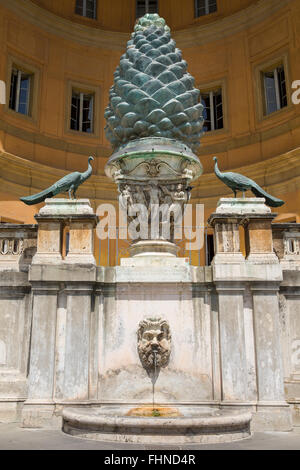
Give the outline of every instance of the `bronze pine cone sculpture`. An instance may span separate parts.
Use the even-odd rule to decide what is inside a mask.
[[[202,111],[203,107],[199,102],[200,91],[194,87],[194,79],[187,71],[187,64],[182,58],[182,54],[171,37],[169,28],[158,14],[147,14],[137,22],[132,38],[127,44],[127,51],[122,57],[114,75],[114,84],[111,88],[109,104],[105,112],[107,123],[105,129],[106,135],[115,150],[129,141],[145,137],[164,137],[182,141],[194,151],[199,147],[203,124]]]

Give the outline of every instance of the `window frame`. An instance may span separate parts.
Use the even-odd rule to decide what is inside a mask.
[[[34,74],[25,72],[19,68],[13,67],[11,72],[10,91],[9,105],[10,109],[18,113],[22,114],[26,116],[31,116],[31,103],[32,91],[34,80]],[[24,103],[26,108],[26,112],[22,113],[19,109],[20,105],[20,97],[22,86],[21,79],[22,81],[22,75],[28,76],[28,88],[26,96],[26,102]],[[12,76],[15,69],[16,73],[16,77],[17,77],[15,102],[13,108],[11,105],[11,94],[12,80]]]
[[[197,84],[197,87],[200,91],[200,98],[202,94],[207,94],[216,90],[221,89],[222,95],[223,120],[223,128],[208,131],[204,131],[203,138],[222,133],[227,133],[229,130],[229,121],[227,101],[228,97],[227,96],[227,78],[221,79],[216,81],[202,84]]]
[[[88,83],[74,81],[72,78],[66,78],[66,94],[67,98],[65,101],[65,116],[64,120],[65,124],[64,129],[64,135],[71,135],[76,136],[81,139],[85,138],[90,139],[98,139],[103,137],[103,133],[100,128],[99,115],[100,117],[101,104],[100,99],[102,96],[101,92],[102,86]],[[71,110],[72,98],[73,90],[80,93],[93,95],[93,119],[92,124],[93,130],[92,132],[88,132],[71,129]]]
[[[140,0],[136,0],[135,5],[136,3],[136,13],[135,15],[137,20],[143,16],[148,13],[149,13],[149,2],[152,0],[144,0],[145,2],[145,11],[144,15],[140,16],[137,16],[138,6],[138,1]],[[155,13],[159,13],[159,0],[154,0],[152,1],[156,1],[157,7],[157,12]]]
[[[90,93],[72,88],[71,104],[70,123],[70,129],[74,131],[79,132],[90,134],[94,133],[94,98],[95,100],[94,92]],[[92,101],[92,109],[91,128],[91,132],[85,131],[83,129],[83,123],[84,101],[84,97],[86,96],[90,96]],[[72,129],[71,125],[72,117],[72,107],[73,103],[72,102],[74,94],[80,95],[79,96],[79,128],[77,129]]]
[[[265,70],[261,72],[262,85],[264,89],[264,101],[263,105],[264,111],[264,115],[267,116],[282,109],[287,107],[288,103],[284,106],[282,106],[282,99],[280,91],[279,76],[279,71],[278,73],[279,68],[283,68],[285,77],[285,85],[287,89],[286,80],[286,75],[285,71],[284,64],[280,64],[275,66],[273,70]],[[268,112],[268,99],[266,81],[266,76],[268,73],[272,73],[274,77],[275,100],[276,106],[276,110]],[[287,99],[287,92],[286,94],[286,101]]]
[[[209,10],[209,1],[211,0],[204,0],[205,2],[205,14],[201,15],[198,14],[199,8],[200,8],[198,5],[199,0],[194,0],[194,16],[196,19],[205,17],[205,16],[214,14],[218,13],[218,0],[215,0],[216,4],[216,10],[211,12]]]
[[[86,18],[90,20],[97,20],[97,0],[91,0],[94,2],[94,6],[93,17],[90,17],[86,15],[87,7],[87,0],[82,0],[83,4],[82,9],[83,9],[83,13],[81,14],[76,11],[77,7],[77,0],[75,0],[75,14],[81,17],[82,17]]]
[[[16,117],[24,120],[37,126],[39,118],[39,109],[38,104],[41,97],[40,83],[41,79],[41,70],[37,64],[34,64],[30,61],[26,62],[22,59],[14,55],[9,52],[7,58],[6,101],[4,105],[5,112],[6,112]],[[24,114],[19,112],[14,109],[10,108],[10,99],[11,81],[12,71],[14,68],[32,76],[31,81],[30,87],[29,108],[29,114]]]
[[[277,55],[268,60],[253,65],[253,78],[254,93],[256,108],[256,118],[258,123],[261,123],[269,119],[275,118],[281,114],[290,111],[292,108],[291,95],[292,95],[289,64],[288,56],[288,52],[284,52],[280,55]],[[284,67],[287,102],[287,106],[282,107],[273,112],[267,114],[266,109],[266,100],[264,82],[264,74],[271,71],[281,66]]]
[[[205,94],[209,96],[209,101],[210,117],[211,129],[204,132],[211,132],[217,130],[223,129],[224,127],[224,122],[223,101],[223,97],[222,88],[218,88],[218,89],[206,91],[202,92],[202,94]],[[221,95],[222,99],[222,114],[223,126],[219,128],[216,127],[217,121],[218,120],[216,112],[216,106],[214,102],[214,93],[221,91]]]

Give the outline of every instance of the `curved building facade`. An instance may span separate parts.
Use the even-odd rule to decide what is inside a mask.
[[[88,155],[95,155],[93,176],[78,190],[79,197],[89,197],[94,208],[103,202],[116,204],[117,196],[115,185],[104,175],[104,166],[112,151],[104,133],[104,113],[114,72],[132,31],[137,14],[153,9],[165,18],[199,88],[205,109],[205,132],[198,155],[204,167],[204,173],[194,185],[192,201],[205,204],[205,220],[213,212],[220,197],[231,193],[213,174],[213,155],[218,156],[220,169],[240,172],[253,179],[268,192],[286,201],[285,205],[276,210],[279,214],[277,220],[283,222],[300,222],[300,106],[295,99],[297,95],[296,83],[300,78],[300,6],[298,0],[218,0],[214,2],[187,0],[164,0],[144,2],[133,0],[97,1],[9,0],[0,0],[0,78],[6,85],[6,103],[0,106],[0,157],[1,161],[0,214],[1,222],[32,223],[39,206],[26,206],[17,199],[22,196],[40,191],[70,171],[86,169]],[[115,247],[106,247],[98,261],[107,264],[115,262]],[[205,264],[205,250],[192,254],[194,263]]]

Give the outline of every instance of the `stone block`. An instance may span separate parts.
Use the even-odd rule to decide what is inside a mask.
[[[217,205],[216,214],[224,214],[239,215],[243,216],[247,214],[267,214],[271,213],[271,209],[265,205],[265,198],[255,198],[222,198],[218,201]]]

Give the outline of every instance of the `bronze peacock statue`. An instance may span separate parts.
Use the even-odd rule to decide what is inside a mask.
[[[69,193],[69,198],[72,199],[72,192],[74,200],[76,197],[76,192],[79,186],[87,180],[91,176],[92,172],[92,165],[89,163],[95,159],[91,156],[88,159],[88,169],[82,173],[77,171],[69,174],[65,176],[56,182],[48,188],[36,194],[29,196],[20,198],[21,201],[28,205],[37,204],[43,202],[46,198],[50,198],[60,193],[67,192]]]
[[[271,207],[279,207],[283,205],[284,201],[270,195],[262,189],[259,185],[249,178],[237,173],[232,172],[228,172],[224,173],[219,170],[217,161],[217,157],[213,157],[215,164],[214,170],[217,177],[226,185],[231,188],[236,198],[237,191],[242,191],[244,196],[245,191],[250,189],[255,196],[265,198],[266,204]]]

